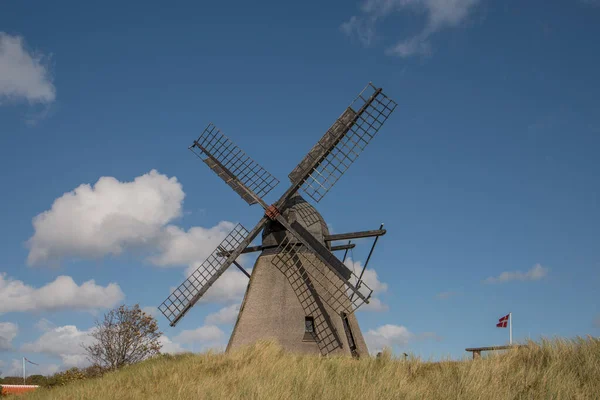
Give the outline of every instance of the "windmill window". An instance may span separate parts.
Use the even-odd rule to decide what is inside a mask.
[[[305,330],[304,334],[303,341],[312,341],[312,342],[316,341],[316,333],[314,321],[314,317],[310,316],[306,316],[305,319]]]
[[[314,325],[314,318],[311,316],[306,316],[305,319],[305,333],[311,333],[311,334],[315,332]]]
[[[341,314],[344,328],[347,336],[349,347],[353,355],[356,351],[356,345],[352,331],[350,327],[349,321],[347,315],[344,313]]]

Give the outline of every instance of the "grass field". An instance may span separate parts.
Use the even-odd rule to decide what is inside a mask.
[[[529,342],[528,348],[509,351],[477,360],[426,362],[416,359],[403,360],[395,359],[387,352],[379,358],[367,358],[359,360],[286,354],[274,343],[260,343],[250,348],[232,354],[186,354],[174,356],[163,356],[107,374],[100,378],[86,380],[51,389],[41,389],[25,398],[35,399],[290,399],[491,399],[600,399],[600,339],[589,337],[570,340],[545,340],[540,343]]]

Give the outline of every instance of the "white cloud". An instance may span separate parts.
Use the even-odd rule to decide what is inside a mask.
[[[538,263],[532,267],[529,271],[525,272],[517,271],[507,271],[503,272],[497,277],[489,277],[483,282],[488,283],[505,283],[511,281],[533,281],[542,279],[547,276],[548,268],[544,267]]]
[[[186,278],[198,270],[204,260],[217,246],[227,234],[226,229],[233,228],[234,224],[227,222],[220,222],[218,225],[210,229],[198,228],[198,232],[204,232],[195,239],[189,238],[179,238],[174,241],[180,243],[174,248],[181,247],[182,253],[186,253],[187,247],[196,246],[195,250],[187,252],[187,256],[174,256],[179,258],[179,262],[190,261],[185,271]],[[236,266],[231,265],[214,283],[200,299],[197,304],[218,303],[227,304],[240,302],[245,294],[249,280],[247,276],[238,270]],[[250,264],[248,255],[242,255],[236,259],[240,265]],[[252,274],[252,269],[248,268],[244,268],[247,273]],[[174,251],[167,252],[174,254]],[[171,292],[175,289],[171,287]]]
[[[426,23],[421,32],[411,37],[400,40],[386,51],[387,54],[403,57],[407,57],[418,54],[425,55],[431,53],[430,36],[443,29],[457,26],[466,19],[473,8],[481,0],[364,0],[361,6],[362,16],[353,16],[346,22],[341,25],[340,29],[349,36],[356,34],[363,44],[370,45],[374,40],[377,22],[396,12],[422,13],[426,14]]]
[[[6,273],[0,273],[0,313],[34,311],[52,311],[64,309],[92,310],[99,308],[109,308],[115,305],[125,297],[117,283],[111,283],[104,287],[96,284],[93,279],[78,285],[68,276],[59,276],[54,281],[39,288],[35,288],[20,281],[7,278]]]
[[[399,42],[395,45],[387,50],[386,53],[390,55],[394,55],[399,56],[403,58],[409,57],[416,54],[425,55],[430,55],[432,52],[430,43],[426,40],[428,35],[419,35],[403,40]]]
[[[369,304],[365,304],[360,307],[359,310],[364,311],[372,311],[377,312],[386,311],[390,308],[380,300],[377,295],[387,292],[388,286],[387,284],[380,281],[378,277],[377,272],[373,269],[366,269],[363,274],[362,280],[369,288],[373,290],[373,296],[369,299]],[[350,258],[347,258],[344,263],[356,276],[358,276],[363,267],[360,261],[354,261]],[[350,281],[356,286],[356,277]]]
[[[49,103],[55,100],[56,90],[52,82],[52,79],[48,70],[44,63],[44,56],[39,53],[31,53],[25,48],[24,39],[20,36],[12,36],[0,31],[0,105],[3,99],[12,102],[25,100],[31,103]]]
[[[232,266],[223,273],[197,302],[197,305],[218,303],[219,304],[227,304],[231,305],[220,310],[216,313],[210,314],[207,317],[206,323],[210,325],[220,320],[222,324],[226,324],[228,319],[236,317],[231,315],[239,309],[239,305],[246,291],[249,281],[248,277],[233,266]],[[196,267],[191,267],[186,270],[186,276],[196,270]],[[170,287],[170,293],[174,292],[176,288],[177,287]],[[252,270],[246,269],[250,274]]]
[[[33,218],[34,234],[28,241],[29,250],[28,264],[56,263],[66,258],[94,259],[109,255],[118,255],[128,250],[139,250],[150,252],[149,262],[162,267],[187,266],[193,270],[204,261],[235,226],[232,222],[222,221],[212,228],[193,227],[186,231],[176,226],[167,224],[182,215],[182,205],[185,195],[177,178],[164,175],[153,170],[128,182],[121,182],[112,177],[101,177],[94,185],[84,184],[56,199],[50,209]]]
[[[175,337],[174,336],[174,341],[181,343],[187,344],[198,343],[212,343],[220,341],[224,337],[224,333],[221,329],[216,326],[212,325],[206,325],[198,328],[194,330],[185,330]]]
[[[375,24],[376,18],[364,18],[353,16],[346,22],[342,23],[340,30],[347,35],[351,36],[355,34],[359,40],[363,45],[367,46],[371,45],[375,37]]]
[[[30,343],[26,343],[21,347],[21,351],[44,354],[60,358],[62,362],[60,366],[56,365],[42,366],[47,370],[54,369],[53,373],[60,369],[66,369],[72,367],[77,367],[81,368],[90,365],[86,352],[83,346],[87,346],[91,345],[95,342],[95,338],[91,334],[95,328],[83,331],[72,325],[55,327],[48,330],[44,333],[35,341]],[[166,335],[161,335],[158,339],[162,346],[161,352],[173,354],[186,351],[181,344],[171,340]]]
[[[28,264],[56,263],[65,258],[97,258],[109,255],[117,255],[129,250],[137,250],[146,255],[149,262],[160,267],[187,266],[185,275],[189,277],[236,225],[225,220],[210,228],[192,227],[186,231],[169,223],[182,214],[182,203],[185,196],[181,185],[175,177],[169,177],[153,170],[128,182],[121,182],[112,177],[101,177],[94,185],[84,184],[56,199],[50,209],[33,218],[34,233],[28,242],[29,249]],[[223,303],[239,302],[244,295],[249,279],[233,267],[222,275],[201,299],[200,303],[218,302]],[[157,314],[155,308],[145,308],[152,316]],[[241,256],[237,261],[242,262],[245,257]]]
[[[166,354],[176,354],[190,351],[189,349],[182,346],[182,344],[186,344],[191,345],[192,350],[194,350],[194,345],[200,343],[200,349],[203,351],[210,349],[222,349],[223,346],[220,341],[223,338],[224,334],[220,329],[214,326],[204,326],[194,330],[185,330],[172,339],[164,335],[163,335],[158,339],[161,344],[161,353]]]
[[[42,334],[35,342],[25,343],[20,349],[26,352],[41,353],[59,357],[62,361],[63,367],[83,367],[89,365],[83,344],[87,346],[93,344],[95,340],[90,334],[93,330],[81,331],[75,326],[71,325],[57,327]]]
[[[225,307],[214,313],[207,315],[205,319],[205,324],[210,325],[221,325],[232,324],[236,321],[240,307],[240,303]]]
[[[187,351],[178,343],[176,343],[170,340],[167,336],[163,335],[161,335],[158,339],[162,347],[161,348],[161,353],[166,354],[174,354],[181,353]]]
[[[18,332],[18,327],[16,324],[9,322],[0,322],[0,351],[12,349],[12,341],[16,336]]]
[[[405,326],[389,324],[387,324],[374,329],[369,329],[365,335],[365,340],[370,350],[375,353],[387,347],[391,348],[395,346],[403,347],[416,340],[431,339],[441,340],[435,333],[427,332],[419,334],[415,334],[409,331]]]
[[[27,377],[35,374],[41,374],[47,376],[51,375],[59,371],[60,369],[59,365],[51,363],[52,364],[45,364],[37,365],[27,364],[26,369]],[[0,372],[0,375],[5,377],[8,376],[15,376],[22,377],[23,372],[22,367],[22,360],[16,359],[12,359],[9,368]],[[4,363],[0,361],[0,367],[4,367]]]
[[[163,226],[181,215],[182,202],[185,195],[180,184],[175,177],[170,178],[153,170],[128,182],[120,182],[112,177],[101,177],[94,186],[84,184],[56,199],[50,209],[36,216],[33,220],[35,233],[28,241],[29,252],[28,263],[32,265],[48,262],[56,262],[67,257],[96,258],[111,254],[116,255],[120,254],[128,247],[132,248],[153,245],[159,241]]]
[[[3,375],[6,377],[7,376],[22,376],[22,362],[21,360],[13,359],[11,362],[10,367],[5,371],[3,371]]]
[[[37,366],[29,366],[28,373],[28,375],[40,374],[46,376],[50,376],[60,371],[60,366],[56,364],[51,363],[49,364],[44,364]]]
[[[212,228],[194,227],[190,228],[187,232],[173,225],[167,226],[161,236],[159,245],[160,253],[150,258],[151,262],[159,266],[174,266],[187,265],[195,263],[198,264],[208,257],[227,235],[235,226],[234,222],[222,221]]]
[[[371,297],[368,304],[366,304],[362,305],[359,309],[360,311],[364,311],[381,312],[390,310],[388,305],[383,303],[379,298],[375,297]]]
[[[155,317],[159,315],[159,311],[157,307],[153,306],[147,306],[142,308],[142,311],[147,314],[153,317]]]
[[[386,283],[381,282],[378,278],[377,272],[373,269],[366,269],[363,274],[362,279],[375,293],[383,293],[387,292],[388,286]],[[360,261],[355,263],[360,266]]]
[[[249,281],[248,277],[236,269],[233,265],[221,275],[216,281],[207,291],[198,302],[198,304],[215,303],[226,303],[240,302],[245,294]]]
[[[401,346],[406,346],[408,343],[414,336],[406,327],[391,324],[387,324],[374,329],[368,330],[365,335],[365,339],[369,348],[370,348],[372,352],[381,350],[386,347],[391,347],[395,345]]]
[[[56,328],[56,324],[45,318],[41,318],[34,326],[35,326],[35,328],[43,332],[46,332]]]

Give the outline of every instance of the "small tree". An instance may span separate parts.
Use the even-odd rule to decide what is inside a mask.
[[[161,346],[159,338],[162,334],[158,329],[158,325],[156,319],[142,311],[137,304],[130,308],[123,305],[105,314],[102,322],[96,320],[96,326],[91,335],[95,340],[93,344],[83,346],[88,355],[88,359],[94,364],[110,369],[118,368],[128,364],[133,364],[159,353]]]

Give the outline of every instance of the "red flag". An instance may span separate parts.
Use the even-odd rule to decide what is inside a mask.
[[[509,316],[511,314],[507,314],[499,319],[499,323],[496,324],[496,327],[501,328],[506,328],[508,324]]]
[[[31,361],[25,357],[24,356],[24,360],[28,362],[29,363],[36,365],[38,365],[38,366],[40,365]]]

